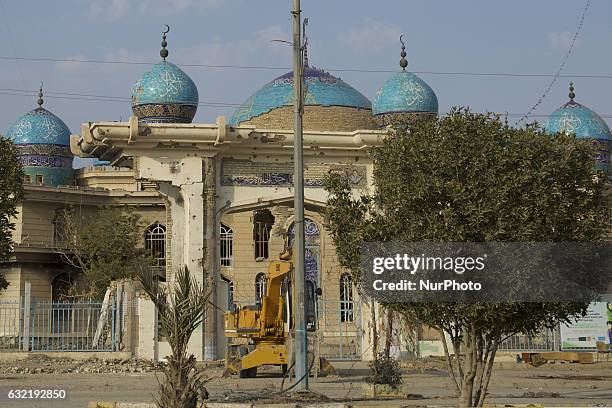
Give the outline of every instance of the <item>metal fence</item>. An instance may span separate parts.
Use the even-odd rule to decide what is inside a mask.
[[[118,343],[117,332],[121,325],[121,314],[117,313],[115,297],[111,297],[105,302],[59,302],[28,300],[27,295],[18,300],[0,302],[0,351],[115,351]]]
[[[319,300],[319,351],[320,355],[332,360],[356,360],[361,359],[362,351],[362,341],[363,331],[361,327],[361,302],[349,301],[339,301]]]
[[[0,301],[0,351],[12,351],[20,349],[20,344],[22,324],[21,325],[22,308],[19,300],[8,300],[4,301]]]
[[[113,351],[115,342],[115,303],[111,302],[105,306],[102,302],[34,302],[31,310],[30,345],[30,351]]]
[[[545,332],[534,335],[517,334],[509,337],[501,343],[498,348],[501,351],[550,351],[554,350],[555,342],[555,331],[545,331]]]

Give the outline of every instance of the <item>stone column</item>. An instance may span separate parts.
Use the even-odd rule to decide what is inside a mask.
[[[202,284],[207,284],[204,272],[203,255],[205,246],[204,237],[204,217],[202,167],[202,159],[197,157],[183,158],[168,177],[172,181],[164,181],[159,183],[159,192],[166,196],[170,204],[172,224],[171,238],[172,242],[170,254],[171,258],[172,270],[166,280],[172,288],[177,269],[186,266],[192,275]],[[203,325],[197,328],[188,345],[188,353],[194,354],[198,360],[202,360],[204,356],[204,328]]]
[[[218,277],[218,268],[215,234],[217,226],[216,213],[216,166],[214,158],[202,158],[202,166],[204,221],[204,236],[205,248],[203,254],[203,262],[206,288],[210,294],[209,302],[205,310],[204,347],[204,359],[209,361],[217,359],[217,316],[216,309],[217,301],[216,284]]]

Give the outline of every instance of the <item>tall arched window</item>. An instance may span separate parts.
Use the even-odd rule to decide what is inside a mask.
[[[149,251],[155,258],[155,265],[159,267],[165,266],[166,244],[165,246],[166,234],[166,227],[158,222],[156,221],[155,223],[148,227],[145,233],[145,249]]]
[[[263,273],[259,273],[256,275],[255,282],[255,290],[256,300],[257,302],[261,302],[263,298],[266,294],[266,275]]]
[[[269,255],[269,241],[271,229],[274,224],[274,218],[272,214],[269,210],[265,209],[266,210],[259,210],[255,211],[253,219],[253,231],[254,251],[255,259],[258,260],[268,259]]]
[[[220,226],[220,266],[231,267],[233,262],[233,230],[228,226],[222,223]]]
[[[341,322],[354,322],[354,316],[353,309],[354,311],[353,290],[353,282],[352,277],[349,273],[345,273],[341,275],[339,284],[340,292],[340,318]]]

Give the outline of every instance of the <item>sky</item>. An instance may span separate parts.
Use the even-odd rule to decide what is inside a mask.
[[[154,64],[159,61],[161,34],[165,24],[172,26],[168,37],[169,61],[178,64],[235,65],[257,67],[276,67],[288,69],[253,69],[182,67],[197,85],[201,101],[216,106],[199,106],[194,122],[213,123],[219,114],[230,118],[237,106],[266,83],[289,70],[292,65],[291,45],[271,40],[289,40],[291,32],[291,0],[88,0],[20,1],[0,0],[0,133],[4,133],[22,115],[36,106],[36,92],[42,80],[46,92],[44,106],[64,120],[74,134],[79,134],[83,122],[126,120],[132,114],[129,99],[81,100],[58,92],[129,98],[132,85],[149,68],[148,64],[99,64],[5,59],[17,57],[141,62]],[[526,74],[555,74],[562,64],[580,20],[587,0],[516,0],[510,1],[474,0],[302,0],[303,17],[308,17],[309,65],[322,68],[341,78],[372,100],[376,91],[392,73],[342,72],[333,69],[399,70],[400,34],[404,34],[409,70],[443,72],[480,72]],[[536,103],[551,81],[549,77],[514,77],[419,74],[436,92],[442,113],[454,106],[468,106],[479,112],[490,111],[515,114],[526,113]],[[592,0],[574,49],[563,70],[562,75],[607,75],[611,78],[573,78],[578,101],[602,115],[612,116],[612,0]],[[533,114],[546,116],[566,101],[570,78],[559,78]],[[612,118],[604,118],[611,126]]]

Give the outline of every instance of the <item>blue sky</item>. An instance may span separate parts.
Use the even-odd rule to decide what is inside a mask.
[[[453,71],[555,74],[564,57],[585,5],[583,0],[444,1],[440,0],[302,0],[303,15],[309,17],[309,64],[322,68],[399,69],[399,34],[404,33],[410,70],[418,71]],[[18,1],[0,0],[0,56],[67,58],[158,62],[163,23],[173,27],[168,38],[171,63],[224,64],[291,67],[291,49],[287,44],[270,42],[274,39],[288,40],[291,32],[290,0],[88,0]],[[147,65],[105,65],[80,63],[16,61],[0,60],[0,88],[36,90],[42,80],[47,91],[129,97],[131,86],[146,69]],[[526,113],[549,83],[550,78],[470,77],[422,74],[438,95],[441,113],[456,105],[469,106],[477,111]],[[592,0],[578,42],[563,74],[612,74],[612,0]],[[257,89],[285,71],[255,69],[249,70],[184,67],[198,86],[201,102],[240,104]],[[48,93],[44,106],[64,119],[75,135],[83,122],[127,119],[131,112],[129,101],[89,101],[53,98]],[[603,115],[612,115],[612,79],[575,79],[576,99]],[[35,106],[36,96],[1,95],[0,132],[4,133],[17,118]],[[390,73],[333,72],[371,99]],[[568,79],[561,78],[535,113],[548,114],[567,100]],[[218,115],[231,116],[235,108],[199,106],[195,122],[213,122]]]

